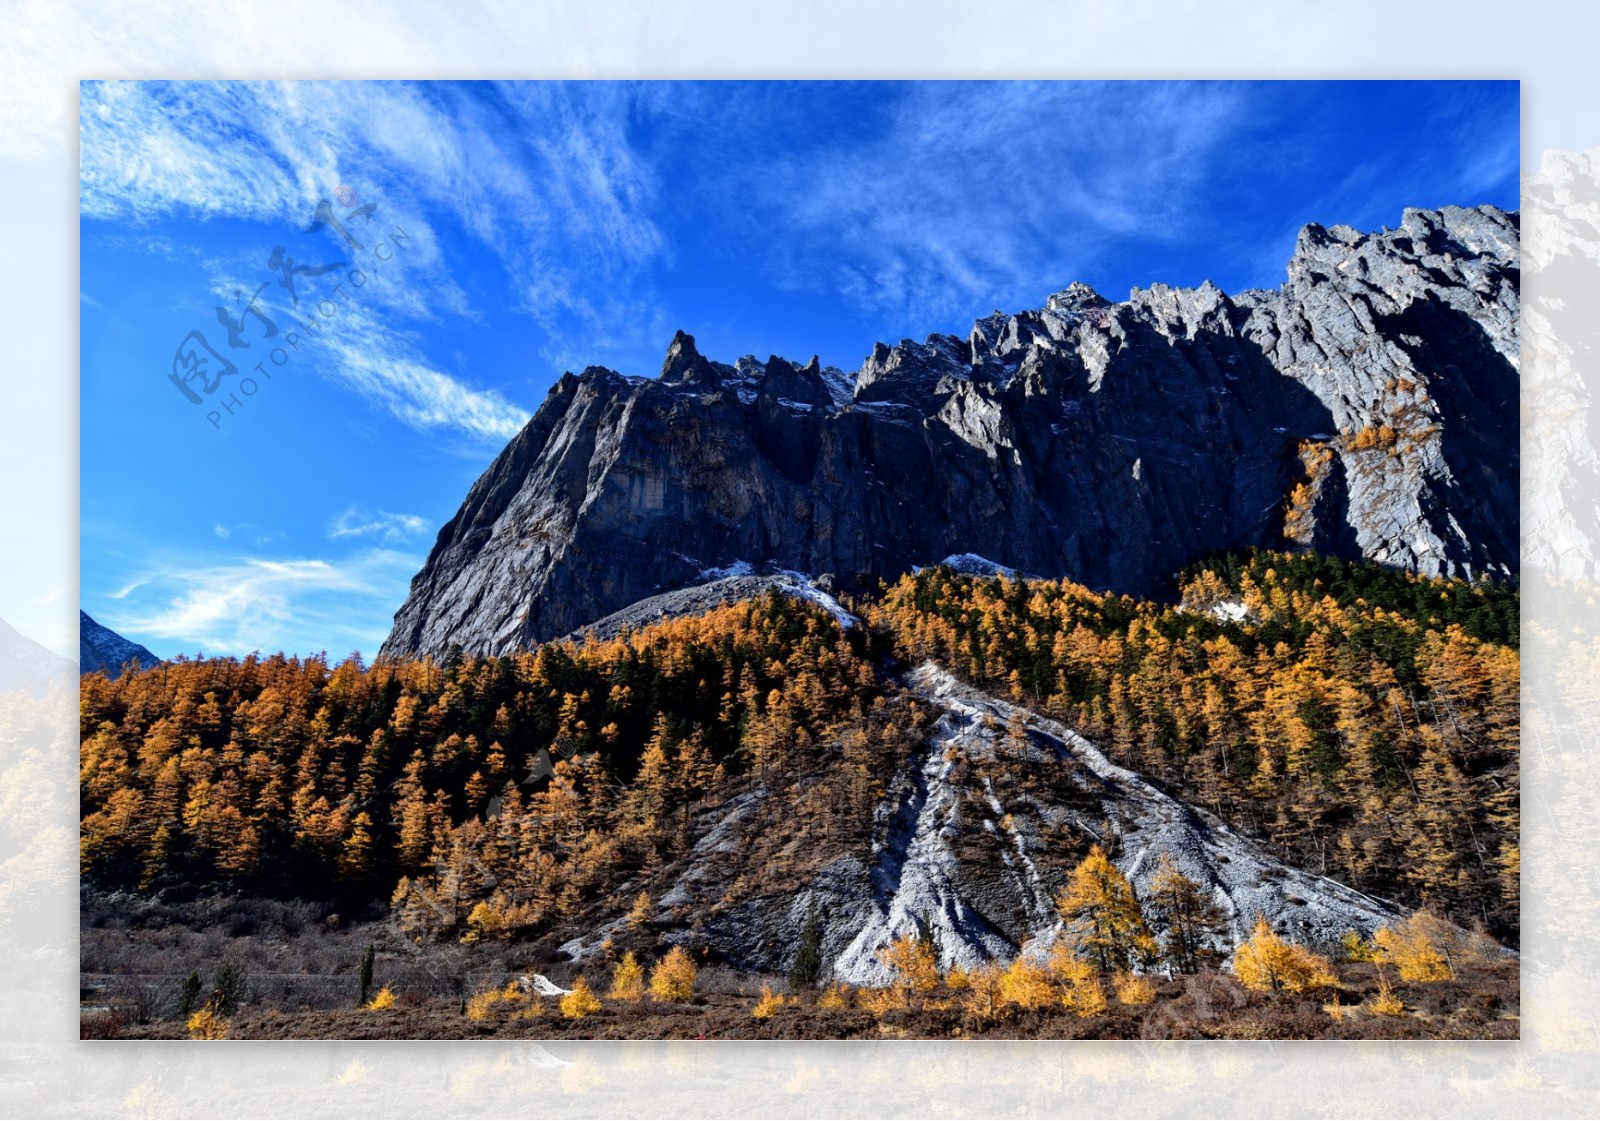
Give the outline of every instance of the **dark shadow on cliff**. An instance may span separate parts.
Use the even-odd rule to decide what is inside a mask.
[[[1415,302],[1397,315],[1380,321],[1384,334],[1406,349],[1416,367],[1427,375],[1427,387],[1440,412],[1443,455],[1453,477],[1447,507],[1473,540],[1473,557],[1486,555],[1509,558],[1514,572],[1518,555],[1520,376],[1510,362],[1494,349],[1484,329],[1469,316],[1431,296]],[[1448,525],[1442,508],[1431,516],[1443,531]]]

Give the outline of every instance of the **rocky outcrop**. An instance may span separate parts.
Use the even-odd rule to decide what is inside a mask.
[[[134,662],[147,669],[159,664],[161,660],[146,648],[105,627],[80,610],[80,673],[103,671],[113,680]]]
[[[830,593],[832,581],[828,574],[814,580],[799,573],[779,571],[762,576],[744,566],[726,575],[719,573],[708,582],[647,597],[619,611],[583,626],[568,637],[580,642],[587,637],[604,640],[666,620],[702,614],[713,609],[753,599],[770,591],[823,606],[844,627],[856,625],[854,617],[848,615]]]
[[[1349,930],[1366,935],[1405,916],[1405,908],[1364,895],[1339,882],[1285,865],[1208,813],[1170,797],[1136,774],[1112,763],[1094,745],[1052,720],[964,685],[937,665],[923,664],[906,684],[939,714],[931,734],[903,767],[877,810],[871,858],[855,853],[838,855],[813,876],[786,889],[718,907],[736,882],[761,878],[750,865],[748,835],[765,791],[757,787],[713,810],[669,883],[651,882],[651,894],[663,916],[682,906],[701,916],[695,928],[720,958],[742,969],[780,973],[792,966],[798,933],[813,913],[819,917],[822,956],[832,977],[854,984],[884,984],[892,978],[876,952],[894,938],[924,932],[937,948],[942,969],[975,967],[1022,953],[1043,957],[1063,932],[1055,901],[1069,871],[1060,860],[1063,836],[1086,835],[1104,845],[1144,899],[1166,856],[1207,892],[1227,922],[1212,948],[1226,955],[1250,934],[1258,918],[1297,942],[1332,951]],[[580,962],[594,961],[630,921],[619,914],[561,948]],[[1004,782],[1007,770],[1038,779],[1034,785]],[[1008,729],[1022,729],[1023,743],[1008,742]],[[1157,937],[1166,933],[1158,916],[1151,915]]]
[[[1513,573],[1517,568],[1518,217],[1482,207],[1406,212],[1400,227],[1371,234],[1309,225],[1301,234],[1282,289],[1227,295],[1209,283],[1191,291],[1157,285],[1116,304],[1078,284],[1050,297],[1042,309],[979,319],[969,334],[876,346],[853,378],[813,361],[710,362],[679,332],[655,380],[594,368],[561,377],[534,417],[477,482],[415,578],[382,653],[507,652],[565,633],[661,592],[706,582],[705,572],[743,564],[834,575],[845,587],[967,552],[1015,569],[1140,595],[1164,591],[1184,563],[1216,549],[1247,546],[1312,548],[1435,574]]]

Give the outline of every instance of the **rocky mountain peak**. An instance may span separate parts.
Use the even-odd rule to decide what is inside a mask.
[[[569,631],[651,595],[701,582],[701,573],[745,562],[869,583],[952,554],[975,553],[1012,568],[1136,594],[1165,592],[1180,566],[1217,549],[1250,546],[1317,549],[1432,574],[1512,573],[1518,567],[1516,426],[1520,249],[1517,215],[1487,207],[1404,212],[1400,226],[1371,233],[1309,224],[1301,231],[1281,289],[1228,295],[1210,281],[1193,290],[1155,284],[1116,304],[1077,282],[1048,297],[1043,308],[979,318],[965,339],[943,334],[874,345],[856,373],[747,356],[731,366],[706,359],[682,330],[671,340],[659,379],[630,378],[596,367],[563,378],[446,524],[397,617],[385,653],[506,652]]]
[[[665,385],[678,385],[713,390],[720,384],[716,369],[697,350],[693,336],[678,329],[669,345],[658,380]]]
[[[1111,302],[1101,295],[1088,285],[1075,280],[1064,289],[1049,296],[1046,302],[1047,310],[1064,313],[1073,313],[1098,308],[1102,309],[1111,306]]]

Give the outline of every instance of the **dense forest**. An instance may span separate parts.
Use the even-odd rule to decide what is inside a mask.
[[[282,896],[391,902],[424,933],[454,931],[491,894],[498,931],[524,931],[576,906],[598,881],[645,866],[672,848],[689,807],[716,796],[727,775],[783,771],[825,750],[841,762],[812,801],[831,818],[869,818],[891,760],[911,746],[890,718],[906,706],[886,700],[861,628],[842,629],[823,611],[776,595],[656,626],[615,641],[548,645],[514,658],[363,664],[281,657],[176,661],[145,674],[82,678],[81,869],[89,884],[153,890],[187,883]],[[847,723],[857,731],[835,744],[832,733]]]
[[[416,938],[531,936],[630,871],[653,866],[683,845],[690,813],[743,781],[807,771],[806,826],[849,837],[862,832],[890,779],[923,735],[925,714],[895,680],[900,668],[931,657],[974,683],[1066,720],[1114,757],[1266,842],[1284,858],[1377,894],[1434,909],[1517,940],[1517,588],[1503,583],[1431,580],[1316,557],[1256,554],[1218,558],[1185,574],[1181,606],[1096,593],[1068,583],[974,578],[930,567],[851,605],[868,624],[843,628],[818,606],[776,594],[605,641],[555,642],[514,657],[395,662],[261,657],[173,661],[147,673],[81,679],[81,865],[88,885],[150,893],[191,884],[279,897],[336,898],[349,908],[388,906]]]
[[[1226,556],[1185,573],[1181,605],[1171,606],[1096,593],[1066,582],[972,579],[935,567],[901,579],[868,613],[874,624],[892,633],[903,658],[936,660],[973,682],[1063,719],[1119,761],[1270,844],[1286,862],[1331,875],[1369,893],[1443,910],[1463,922],[1482,921],[1500,937],[1515,940],[1518,928],[1519,828],[1517,589],[1510,583],[1432,579],[1319,556],[1256,553]]]

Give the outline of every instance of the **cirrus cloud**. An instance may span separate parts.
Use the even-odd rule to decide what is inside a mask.
[[[396,542],[424,531],[429,523],[418,515],[380,511],[373,513],[364,511],[357,507],[351,507],[338,516],[329,528],[330,538],[375,537],[388,542]]]
[[[420,563],[420,556],[376,546],[343,558],[254,556],[194,558],[156,567],[122,598],[96,618],[166,657],[180,652],[243,655],[253,651],[309,654],[324,651],[340,654],[354,650],[372,653],[387,634],[386,621]]]

